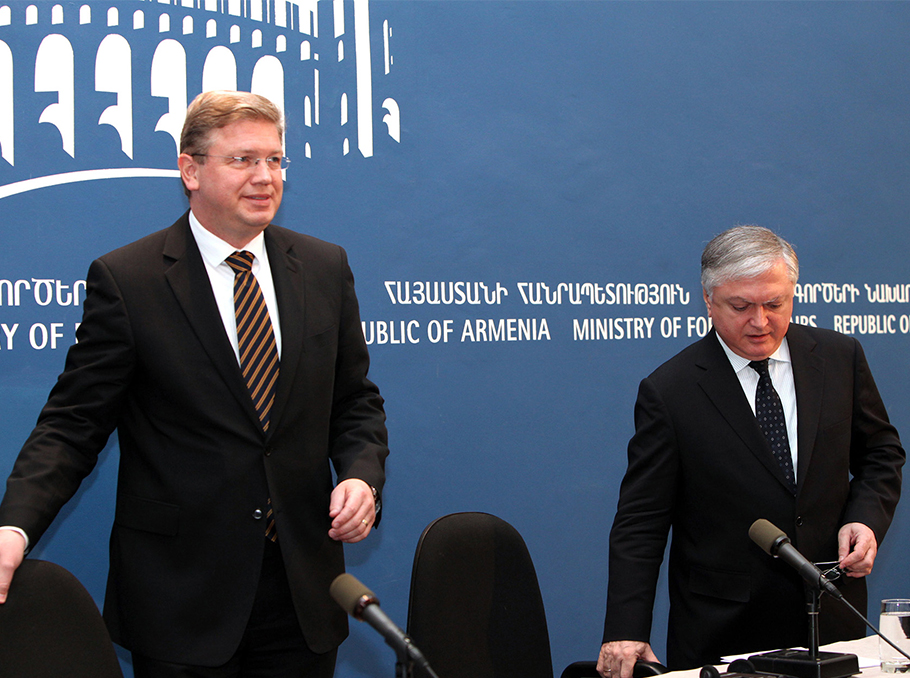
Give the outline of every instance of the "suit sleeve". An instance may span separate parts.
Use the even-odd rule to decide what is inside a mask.
[[[384,461],[389,452],[383,400],[376,385],[368,379],[369,355],[363,334],[353,277],[345,251],[341,249],[341,264],[342,295],[339,337],[331,420],[330,443],[330,455],[340,481],[357,477],[381,492],[384,482]]]
[[[608,593],[603,641],[631,640],[649,642],[657,581],[670,529],[675,501],[678,460],[676,438],[671,419],[658,390],[649,378],[641,382],[635,408],[635,432],[628,446],[628,467],[621,486],[618,506],[610,536]]]
[[[21,450],[7,483],[6,492],[0,505],[0,524],[20,526],[28,535],[32,546],[38,541],[62,507],[76,492],[81,482],[91,471],[117,422],[117,404],[121,402],[133,369],[133,348],[126,311],[115,282],[108,269],[100,259],[91,265],[87,278],[87,293],[83,310],[83,319],[77,331],[77,342],[68,351],[65,367],[40,414],[36,426]]]
[[[860,343],[854,340],[853,420],[850,453],[850,468],[851,474],[850,489],[843,523],[860,522],[872,529],[880,546],[889,527],[901,494],[902,470],[906,455],[896,430],[891,424]]]

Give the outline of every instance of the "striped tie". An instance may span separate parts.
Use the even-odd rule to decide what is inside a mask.
[[[259,285],[251,270],[253,259],[252,252],[235,252],[226,259],[226,263],[234,270],[234,301],[241,369],[264,431],[268,431],[270,410],[275,396],[275,386],[279,370],[279,359],[273,330],[267,307]]]
[[[264,431],[268,431],[270,410],[274,401],[279,365],[277,347],[271,322],[261,289],[251,270],[254,255],[247,251],[235,252],[226,259],[226,263],[234,270],[234,301],[241,369]],[[266,516],[267,522],[265,536],[273,542],[278,540],[270,497]]]

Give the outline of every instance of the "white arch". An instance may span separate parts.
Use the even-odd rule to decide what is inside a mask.
[[[49,105],[43,110],[39,118],[39,123],[47,123],[56,127],[60,133],[63,151],[75,158],[74,139],[74,55],[72,45],[64,36],[57,34],[50,34],[43,39],[38,48],[35,61],[35,92],[57,92],[58,101]]]
[[[187,94],[186,53],[181,43],[172,39],[166,39],[158,45],[153,56],[151,68],[151,96],[166,98],[168,102],[168,112],[162,115],[157,122],[155,132],[164,131],[174,139],[175,150],[179,151],[179,141],[187,106]]]
[[[121,140],[121,149],[129,158],[133,158],[133,126],[131,70],[131,47],[125,38],[118,34],[110,34],[103,39],[97,51],[95,65],[95,90],[101,92],[109,92],[117,94],[117,103],[107,107],[102,113],[98,121],[99,125],[107,124],[117,130]]]
[[[210,50],[205,60],[203,67],[202,91],[221,90],[237,90],[237,67],[234,55],[227,47],[219,45]]]
[[[14,135],[13,76],[13,59],[11,50],[5,42],[0,41],[0,156],[10,164],[14,165]]]
[[[401,122],[400,119],[400,110],[396,101],[391,98],[386,98],[383,102],[382,107],[389,112],[383,116],[382,121],[386,124],[389,134],[395,141],[400,143],[401,134],[400,129]]]
[[[277,57],[269,55],[259,59],[253,69],[251,85],[251,91],[267,98],[272,101],[283,113],[285,109],[284,102],[285,97],[284,72],[283,66]]]
[[[249,18],[255,21],[263,21],[263,0],[249,0]]]
[[[333,13],[334,37],[338,38],[345,33],[344,6],[344,0],[333,0]]]

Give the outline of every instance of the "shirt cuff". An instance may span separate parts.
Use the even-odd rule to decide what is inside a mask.
[[[30,541],[27,534],[20,528],[12,526],[0,526],[0,530],[10,530],[15,532],[21,535],[25,541],[25,550],[26,554],[30,549]]]

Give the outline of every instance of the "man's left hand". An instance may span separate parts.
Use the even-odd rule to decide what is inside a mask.
[[[369,534],[375,521],[375,505],[372,490],[367,483],[359,479],[348,479],[339,483],[332,492],[330,502],[330,516],[333,520],[331,528],[328,533],[331,539],[348,543],[359,542]]]
[[[838,534],[838,556],[840,568],[845,571],[847,576],[856,578],[865,576],[871,573],[877,552],[877,542],[873,531],[867,526],[861,523],[848,523],[841,527]]]

